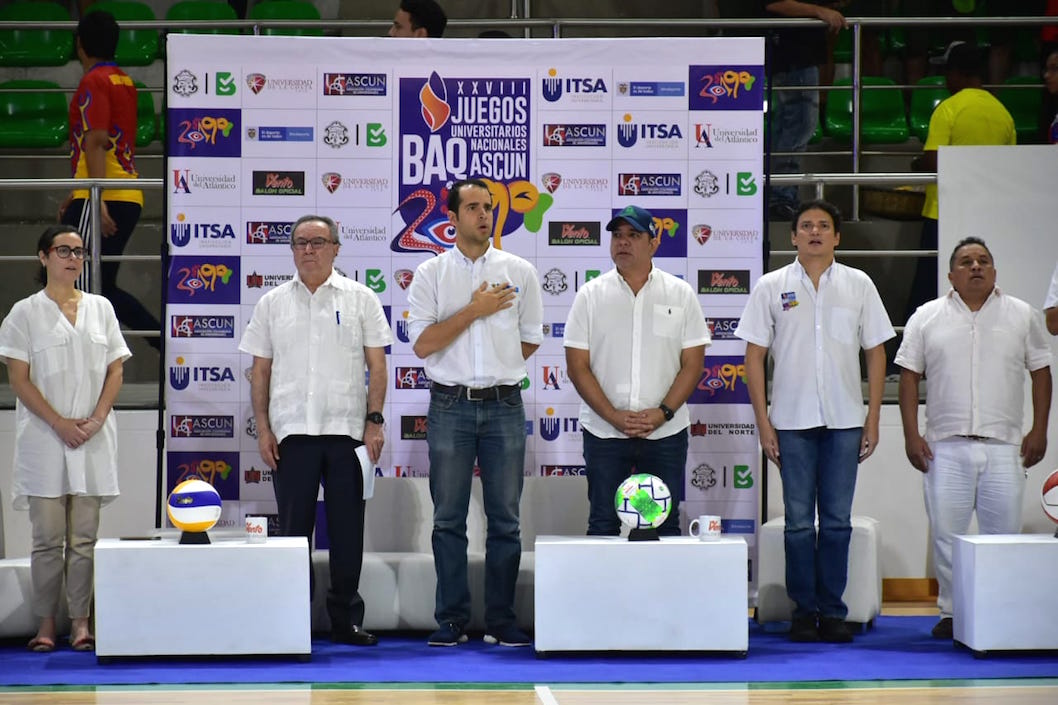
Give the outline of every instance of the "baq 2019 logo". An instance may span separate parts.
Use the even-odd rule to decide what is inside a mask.
[[[690,110],[743,110],[747,111],[762,110],[764,94],[763,65],[690,65],[689,70],[689,87],[688,106]]]
[[[240,295],[239,282],[239,268],[240,258],[224,256],[173,256],[170,262],[168,282],[168,303],[173,304],[238,304]]]
[[[750,400],[746,380],[744,360],[743,356],[706,356],[704,371],[698,383],[687,402],[693,404],[748,404]]]

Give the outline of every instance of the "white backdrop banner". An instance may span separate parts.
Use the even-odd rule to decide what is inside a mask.
[[[743,370],[744,345],[732,335],[751,285],[762,273],[763,42],[760,38],[576,40],[425,40],[169,35],[167,48],[169,227],[172,262],[168,280],[169,441],[167,491],[181,478],[199,474],[216,486],[228,506],[245,501],[256,515],[271,496],[270,473],[257,454],[246,373],[252,361],[237,351],[238,340],[260,295],[292,277],[291,226],[304,213],[326,214],[339,222],[342,246],[335,266],[377,293],[394,328],[386,409],[388,435],[377,476],[428,475],[425,434],[429,382],[407,339],[407,288],[417,264],[453,246],[445,205],[448,186],[457,179],[477,176],[489,182],[495,206],[494,245],[534,261],[541,278],[545,308],[545,341],[529,362],[524,394],[528,413],[526,476],[584,474],[577,395],[566,374],[562,338],[567,311],[579,287],[612,266],[605,223],[630,202],[652,210],[664,235],[654,263],[695,286],[715,337],[701,382],[690,400],[692,424],[684,514],[722,514],[727,532],[745,534],[753,548],[758,516],[759,455]]]

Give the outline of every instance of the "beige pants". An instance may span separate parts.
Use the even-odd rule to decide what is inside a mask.
[[[33,590],[33,610],[37,617],[53,617],[57,615],[64,576],[69,614],[70,618],[87,618],[90,613],[93,591],[94,553],[99,521],[101,499],[94,496],[69,495],[55,498],[29,496],[29,513],[32,529],[31,575]]]

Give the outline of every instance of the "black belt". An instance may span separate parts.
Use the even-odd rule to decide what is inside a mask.
[[[433,392],[456,396],[471,401],[486,401],[503,399],[521,391],[520,385],[500,385],[484,388],[471,388],[461,385],[448,385],[432,382],[431,388]]]
[[[968,440],[981,442],[986,441],[993,440],[989,437],[977,435],[963,434],[957,436],[960,438],[966,439]]]

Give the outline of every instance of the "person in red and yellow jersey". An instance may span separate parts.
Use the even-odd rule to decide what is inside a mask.
[[[113,16],[104,10],[86,13],[79,23],[76,34],[76,51],[85,72],[70,105],[69,113],[72,173],[74,178],[139,178],[135,163],[135,145],[137,122],[137,90],[132,80],[114,61],[120,29]],[[143,205],[143,194],[139,189],[104,189],[100,212],[101,252],[104,256],[122,254],[137,224]],[[121,322],[135,330],[160,330],[160,322],[135,297],[117,286],[118,262],[104,262],[101,266],[103,295],[110,299]],[[85,248],[90,251],[91,223],[88,189],[74,189],[58,208],[61,223],[75,226],[85,237]],[[82,291],[90,288],[87,266],[78,283]],[[152,346],[160,347],[160,338],[146,338]]]

